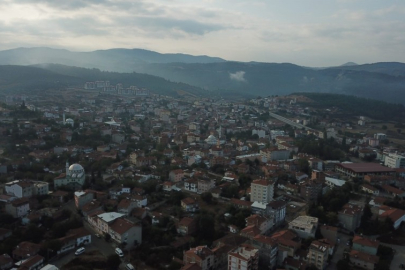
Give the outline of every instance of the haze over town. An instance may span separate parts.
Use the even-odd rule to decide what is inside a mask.
[[[0,49],[43,46],[81,51],[116,48],[141,48],[166,53],[187,53],[195,55],[208,55],[221,57],[228,60],[271,62],[289,62],[305,66],[320,67],[341,65],[346,62],[366,63],[392,61],[405,61],[405,38],[403,34],[405,29],[405,5],[404,1],[350,0],[267,1],[255,0],[192,1],[188,0],[164,1],[131,1],[127,0],[113,1],[53,1],[49,0],[33,1],[4,0],[0,4],[2,15],[0,21]]]

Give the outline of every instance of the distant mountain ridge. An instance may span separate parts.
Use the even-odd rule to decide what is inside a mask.
[[[114,49],[89,52],[73,52],[65,50],[45,48],[21,48],[0,52],[0,64],[32,65],[55,72],[48,63],[92,69],[96,68],[104,71],[127,73],[136,72],[137,76],[143,73],[163,78],[172,82],[183,82],[185,87],[195,86],[196,93],[200,91],[230,98],[275,95],[283,95],[298,92],[319,92],[352,95],[386,101],[405,104],[405,64],[392,62],[358,65],[350,61],[342,66],[325,68],[311,68],[285,63],[234,62],[215,57],[201,56],[194,56],[183,54],[162,54],[140,49]],[[71,76],[73,71],[61,67],[57,68],[59,74]],[[74,75],[85,79],[81,74]],[[84,74],[88,74],[87,70]]]

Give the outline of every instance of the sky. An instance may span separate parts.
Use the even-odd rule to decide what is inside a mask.
[[[182,53],[215,56],[234,61],[287,62],[305,66],[320,67],[341,65],[347,62],[354,62],[359,64],[390,61],[405,62],[405,1],[399,0],[198,0],[0,0],[0,50],[22,47],[37,47],[42,46],[67,49],[73,51],[89,51],[116,48],[140,48],[165,53]]]

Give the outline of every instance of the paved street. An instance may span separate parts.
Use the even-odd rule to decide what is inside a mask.
[[[343,258],[343,252],[345,248],[350,248],[346,244],[347,241],[353,237],[340,233],[338,233],[338,237],[340,238],[340,244],[337,245],[336,248],[335,252],[332,259],[331,264],[325,269],[330,270],[336,270],[336,263]]]
[[[394,270],[395,269],[400,269],[399,265],[402,263],[405,264],[405,246],[401,246],[393,245],[382,243],[382,244],[390,247],[394,249],[395,251],[394,257],[391,263],[390,268],[390,269]]]

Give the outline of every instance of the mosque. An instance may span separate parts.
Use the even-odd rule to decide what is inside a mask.
[[[66,162],[66,172],[61,174],[61,175],[54,179],[54,188],[56,189],[62,186],[65,186],[73,190],[81,189],[85,182],[85,173],[84,169],[81,165],[76,163],[69,166],[69,162]]]

